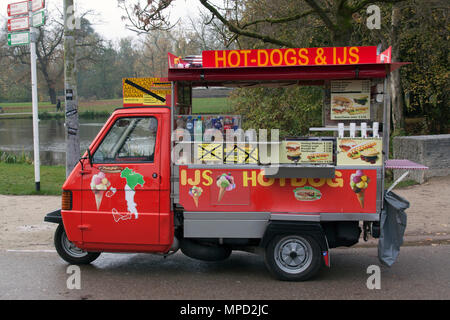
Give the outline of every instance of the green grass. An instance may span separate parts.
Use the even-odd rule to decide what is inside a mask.
[[[65,166],[40,166],[40,183],[41,191],[39,192],[35,191],[34,166],[35,165],[23,163],[0,163],[0,194],[7,195],[61,195],[61,188],[65,180]]]
[[[419,184],[419,183],[413,180],[406,180],[399,182],[394,188],[393,190],[398,189],[404,188],[407,187]],[[385,188],[386,190],[395,182],[393,181],[387,181],[386,179],[385,184]]]
[[[232,108],[231,104],[228,98],[223,97],[219,98],[197,98],[193,99],[193,114],[214,114],[231,113]]]
[[[112,99],[110,100],[84,101],[79,102],[79,114],[80,118],[107,117],[116,109],[122,107],[122,99]],[[223,97],[224,98],[193,98],[193,113],[198,114],[217,114],[230,113],[232,109],[231,104],[227,98]],[[31,118],[32,106],[31,102],[24,102],[22,103],[0,103],[0,105],[4,111],[3,117],[7,117],[7,113],[28,113]],[[56,106],[51,104],[50,102],[39,102],[39,118],[43,119],[56,118],[61,118],[65,116],[63,111],[56,113]],[[62,109],[64,110],[64,102],[62,102]]]

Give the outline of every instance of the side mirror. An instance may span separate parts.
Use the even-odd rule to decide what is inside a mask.
[[[84,161],[82,161],[88,159],[91,166],[92,166],[92,153],[91,155],[90,150],[89,148],[85,151],[88,153],[88,157],[82,157],[79,159],[80,165],[81,163],[82,170],[84,170]]]
[[[93,158],[89,148],[87,150],[89,162],[92,167],[92,158]]]

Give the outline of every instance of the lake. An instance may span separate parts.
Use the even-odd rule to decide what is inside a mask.
[[[60,119],[55,119],[39,120],[40,159],[42,165],[65,165],[65,135],[64,118]],[[0,150],[18,154],[25,152],[33,159],[33,131],[32,118],[28,119],[0,119]],[[87,148],[105,123],[106,119],[80,119],[80,148],[83,153]]]

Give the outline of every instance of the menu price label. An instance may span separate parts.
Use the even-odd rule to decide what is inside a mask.
[[[333,141],[316,141],[294,140],[289,141],[282,141],[280,148],[280,163],[291,163],[314,164],[326,164],[333,163]]]

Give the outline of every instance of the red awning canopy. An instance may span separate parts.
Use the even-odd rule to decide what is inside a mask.
[[[216,86],[226,86],[229,84],[239,82],[250,85],[253,83],[287,82],[286,83],[298,82],[298,84],[322,84],[324,80],[355,79],[385,78],[389,73],[400,66],[399,64],[368,64],[364,65],[320,66],[305,66],[271,67],[239,68],[228,68],[224,69],[214,68],[171,68],[168,72],[168,81],[181,81],[192,82],[192,86],[203,86],[207,85]]]
[[[168,80],[189,82],[194,86],[226,86],[249,87],[261,85],[269,86],[277,84],[282,86],[297,85],[321,85],[327,80],[363,79],[384,78],[391,72],[408,63],[391,63],[389,50],[377,56],[374,51],[377,47],[342,47],[340,48],[313,48],[309,50],[309,65],[286,65],[287,58],[293,58],[296,51],[301,57],[307,58],[301,55],[302,51],[307,53],[307,49],[288,49],[280,51],[273,55],[275,61],[277,57],[284,58],[283,65],[256,66],[248,64],[243,65],[242,61],[253,62],[265,55],[270,56],[274,50],[265,52],[262,56],[258,50],[224,51],[214,51],[204,52],[203,56],[193,56],[182,59],[169,53],[169,61]],[[330,64],[312,64],[318,52],[327,53]],[[365,55],[358,56],[359,63],[350,60],[348,54],[352,49]],[[340,60],[339,53],[347,59],[347,64],[333,64]],[[384,60],[380,60],[384,53],[388,54]],[[242,65],[237,65],[239,60]],[[276,61],[281,64],[281,60]],[[226,66],[222,65],[228,62]]]

